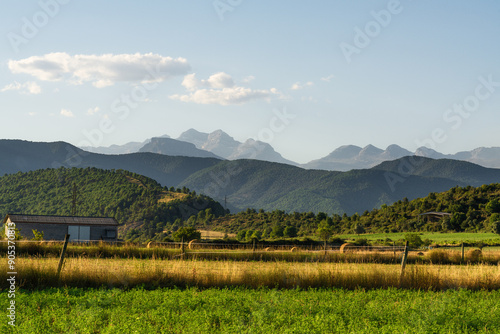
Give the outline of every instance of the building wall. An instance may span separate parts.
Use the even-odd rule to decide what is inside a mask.
[[[60,224],[51,224],[29,223],[17,223],[16,227],[20,232],[24,239],[32,239],[34,236],[31,230],[35,229],[40,232],[44,232],[44,240],[64,240],[65,236],[68,232],[68,225]],[[90,230],[90,240],[101,240],[115,241],[117,238],[117,226],[91,225]],[[114,231],[115,238],[107,237],[108,233],[106,232],[109,230]]]
[[[39,231],[44,233],[44,240],[64,240],[65,236],[68,231],[67,225],[55,224],[50,224],[28,223],[17,223],[16,226],[20,232],[24,239],[32,239],[34,236],[31,230],[35,229]]]
[[[91,240],[100,240],[101,238],[104,240],[109,240],[116,241],[117,237],[117,226],[91,226],[90,231],[90,236]],[[112,238],[107,237],[107,231],[110,230],[114,231],[116,237]]]

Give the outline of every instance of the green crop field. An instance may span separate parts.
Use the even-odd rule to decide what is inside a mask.
[[[150,291],[139,289],[125,291],[117,289],[99,289],[59,288],[31,292],[19,291],[16,298],[17,312],[16,327],[11,329],[4,319],[0,324],[0,332],[7,333],[196,333],[415,333],[500,333],[500,292],[449,290],[445,292],[425,292],[393,289],[348,291],[340,289],[325,290],[223,289],[159,289]],[[0,293],[2,310],[6,307],[6,293]]]
[[[422,240],[427,239],[431,240],[433,243],[444,244],[451,244],[453,243],[458,244],[462,242],[480,242],[500,244],[500,237],[498,234],[490,233],[449,233],[423,232],[418,234]],[[404,240],[406,233],[378,233],[374,234],[360,234],[362,235],[350,234],[336,235],[335,237],[347,240],[356,240],[362,238],[371,241],[390,239],[393,241]]]

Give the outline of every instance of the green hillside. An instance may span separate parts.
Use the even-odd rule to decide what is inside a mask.
[[[212,221],[210,228],[216,230],[231,233],[250,230],[248,237],[254,232],[261,238],[279,237],[308,236],[315,235],[320,223],[328,224],[334,234],[365,233],[426,232],[490,232],[494,222],[500,221],[500,183],[476,187],[454,187],[443,193],[431,193],[427,196],[410,201],[405,198],[393,204],[359,214],[347,215],[328,215],[322,212],[316,214],[312,212],[296,212],[288,214],[279,210],[268,212],[261,210],[248,209],[239,213],[218,218]],[[432,221],[418,215],[431,211],[444,212],[452,214],[440,220]]]
[[[307,170],[287,165],[253,160],[224,161],[199,171],[188,177],[181,185],[198,191],[202,191],[220,202],[226,198],[232,211],[244,210],[249,207],[269,211],[278,209],[287,212],[325,212],[329,214],[352,214],[380,207],[384,204],[391,204],[403,198],[413,199],[426,196],[430,192],[442,192],[456,186],[479,186],[492,183],[500,182],[500,170],[481,167],[467,162],[448,160],[436,160],[418,157],[418,166],[402,173],[400,166],[407,163],[407,158],[403,158],[366,170],[354,170],[347,172],[332,172],[320,170]]]
[[[47,169],[24,173],[20,172],[0,177],[0,214],[3,218],[7,214],[71,215],[73,187],[77,189],[77,197],[76,216],[113,217],[121,224],[119,230],[121,238],[146,240],[153,238],[160,239],[166,236],[163,231],[172,229],[175,222],[186,220],[193,215],[199,215],[210,219],[225,213],[221,205],[208,197],[191,192],[186,188],[178,189],[163,187],[157,182],[144,176],[122,170],[105,170],[94,168],[61,168],[57,169]]]
[[[163,185],[173,186],[177,187],[180,182],[196,171],[212,166],[222,161],[214,158],[199,158],[176,156],[169,156],[151,153],[135,153],[119,155],[109,155],[90,153],[64,142],[54,142],[50,143],[15,140],[0,140],[0,175],[39,170],[40,169],[65,167],[70,168],[74,167],[79,168],[93,167],[103,169],[124,169],[153,179]]]

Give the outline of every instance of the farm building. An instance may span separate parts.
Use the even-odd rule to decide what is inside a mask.
[[[64,240],[66,234],[70,234],[70,241],[104,240],[105,241],[116,241],[117,235],[118,222],[113,218],[103,218],[83,217],[61,216],[27,215],[19,214],[8,214],[3,221],[6,229],[9,222],[13,222],[24,239],[30,239],[34,236],[32,231],[36,230],[44,233],[44,240]]]

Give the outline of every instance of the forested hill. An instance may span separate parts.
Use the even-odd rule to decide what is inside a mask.
[[[170,226],[177,220],[186,220],[193,215],[216,217],[226,213],[221,205],[208,197],[191,192],[186,188],[178,189],[163,187],[157,182],[147,177],[122,170],[105,170],[94,168],[61,168],[40,170],[24,173],[20,172],[0,177],[0,214],[2,218],[7,214],[71,215],[73,187],[77,189],[77,197],[76,216],[115,217],[120,224],[120,236],[124,237],[127,232],[135,238],[148,239],[155,237],[160,237],[166,225]]]
[[[379,209],[352,215],[329,215],[325,213],[302,212],[286,213],[280,210],[269,211],[248,209],[239,213],[220,217],[212,221],[210,226],[203,227],[229,233],[235,233],[246,231],[243,235],[250,236],[254,235],[260,238],[300,237],[314,235],[320,225],[329,227],[333,234],[357,233],[421,232],[425,231],[442,232],[454,231],[459,232],[490,232],[495,222],[500,221],[500,183],[476,187],[454,187],[443,193],[431,193],[426,197],[410,200],[404,198],[389,206],[384,205]],[[451,214],[439,220],[429,220],[419,214],[435,211]],[[196,225],[200,225],[191,217],[190,221]]]
[[[70,168],[74,167],[79,168],[94,167],[102,169],[122,169],[150,177],[163,185],[176,186],[187,177],[197,171],[214,165],[222,161],[214,158],[200,158],[176,156],[169,156],[151,153],[135,153],[119,155],[106,155],[87,152],[65,142],[32,142],[20,140],[0,140],[0,175],[39,170],[40,169],[65,167]]]
[[[461,161],[449,160],[436,160],[420,157],[406,157],[379,165],[371,169],[345,172],[331,172],[320,170],[305,170],[294,166],[251,160],[224,161],[190,175],[181,185],[196,190],[213,190],[208,195],[221,202],[226,196],[232,212],[243,210],[247,208],[263,209],[270,211],[277,209],[287,212],[320,212],[352,215],[357,212],[359,213],[393,203],[403,198],[413,199],[426,196],[431,192],[442,192],[457,186],[477,186],[500,182],[500,169],[487,168]],[[210,188],[210,183],[219,186]]]

